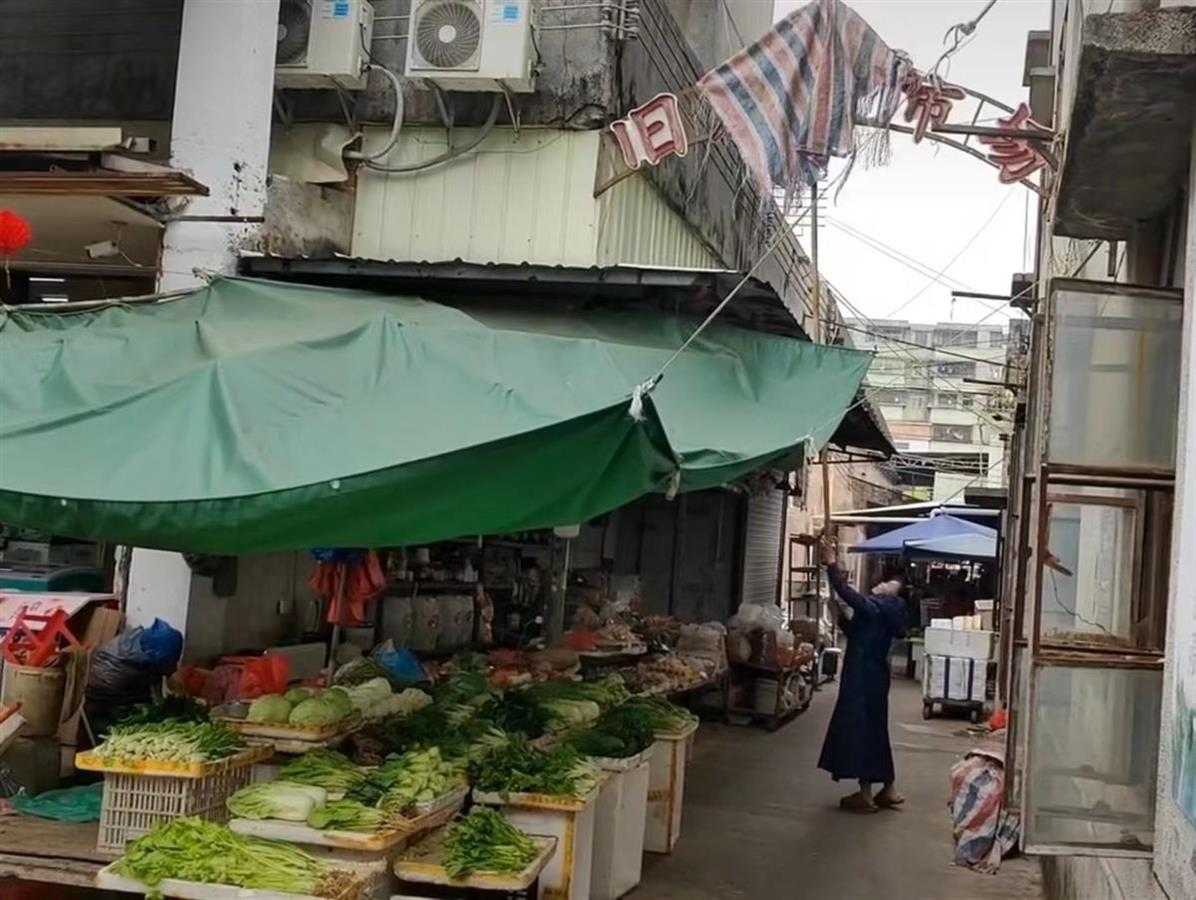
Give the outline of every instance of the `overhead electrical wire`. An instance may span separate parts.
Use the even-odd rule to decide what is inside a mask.
[[[892,318],[899,312],[907,307],[921,296],[941,278],[975,243],[985,232],[1013,194],[1007,191],[1000,202],[980,227],[948,262],[921,288],[908,299],[881,318]]]

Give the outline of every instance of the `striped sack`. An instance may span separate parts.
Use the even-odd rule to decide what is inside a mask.
[[[782,19],[763,37],[705,75],[698,84],[764,191],[782,187],[788,192],[824,173],[828,156],[852,156],[854,149],[853,131],[857,120],[890,121],[901,98],[900,86],[911,64],[907,56],[888,47],[865,21],[840,0],[816,0]]]

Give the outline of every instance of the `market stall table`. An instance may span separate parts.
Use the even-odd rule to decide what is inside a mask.
[[[445,870],[443,861],[445,830],[440,828],[406,850],[395,863],[394,871],[400,881],[415,885],[408,893],[416,891],[425,896],[449,897],[456,898],[501,893],[535,900],[539,895],[539,879],[557,847],[557,838],[547,836],[532,836],[532,840],[540,847],[540,854],[521,872],[505,874],[478,873],[459,879],[452,879]]]
[[[114,858],[97,850],[98,823],[67,823],[20,815],[0,816],[0,878],[11,877],[29,881],[46,882],[75,886],[93,887],[98,871]]]

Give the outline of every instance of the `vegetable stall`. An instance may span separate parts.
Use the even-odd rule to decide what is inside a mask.
[[[75,747],[76,782],[103,780],[99,823],[0,818],[0,875],[186,897],[234,896],[240,889],[325,898],[386,897],[414,884],[537,883],[558,896],[607,900],[634,888],[643,851],[670,852],[679,828],[686,755],[697,717],[669,699],[730,709],[726,632],[733,564],[724,561],[726,602],[678,613],[679,569],[674,551],[666,603],[644,535],[618,523],[633,504],[687,497],[745,495],[751,474],[817,449],[833,436],[871,361],[866,354],[715,324],[678,356],[689,330],[674,316],[634,310],[459,308],[422,299],[220,276],[194,291],[55,314],[28,308],[9,310],[0,334],[1,523],[98,543],[124,615],[147,548],[164,549],[185,588],[173,607],[153,589],[139,591],[143,607],[181,618],[128,627],[87,650],[92,664],[83,707],[53,744]],[[641,397],[636,385],[666,364],[670,375]],[[166,653],[148,641],[154,631],[170,636]]]

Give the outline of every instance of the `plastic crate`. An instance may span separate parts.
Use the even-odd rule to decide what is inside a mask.
[[[229,818],[226,802],[230,795],[251,782],[252,761],[240,766],[232,767],[198,778],[127,774],[110,772],[105,775],[97,848],[102,853],[123,853],[126,842],[143,835],[159,822],[185,816],[194,816],[222,823]]]

